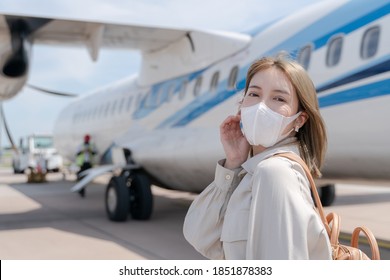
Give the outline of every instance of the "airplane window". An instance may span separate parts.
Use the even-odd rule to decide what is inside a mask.
[[[98,107],[95,107],[93,113],[93,118],[97,118],[98,111]]]
[[[133,97],[131,95],[128,99],[127,106],[127,111],[129,111],[131,107]]]
[[[150,103],[151,97],[150,98],[151,93],[149,92],[147,93],[146,94],[144,98],[144,107],[149,108],[151,107],[151,103],[150,105],[151,101]],[[140,101],[140,106],[141,104],[141,100]],[[139,98],[141,99],[143,98]]]
[[[307,70],[310,63],[311,54],[312,48],[309,44],[308,46],[303,47],[300,51],[297,58],[298,63],[299,63]]]
[[[108,114],[110,106],[110,103],[107,103],[104,116],[106,117]]]
[[[93,108],[89,109],[88,115],[88,119],[91,120],[93,116],[93,109],[91,109]]]
[[[188,83],[188,81],[186,80],[182,82],[180,90],[179,97],[180,100],[184,99]]]
[[[149,91],[145,96],[145,103],[144,103],[146,108],[153,108],[157,106],[158,106],[159,98],[159,92],[153,92]]]
[[[87,120],[90,120],[91,118],[91,113],[92,113],[90,108],[87,112]]]
[[[99,115],[99,117],[103,117],[104,111],[104,105],[102,104],[100,108]]]
[[[212,92],[216,91],[216,90],[218,86],[219,78],[219,71],[214,73],[210,84],[210,91]]]
[[[194,96],[198,96],[201,90],[202,78],[203,77],[199,76],[196,81],[195,83],[193,92]]]
[[[111,109],[111,115],[114,115],[116,109],[117,101],[115,100]]]
[[[230,89],[234,89],[236,88],[236,84],[238,75],[238,66],[234,66],[231,70],[229,75],[228,82],[228,88]]]
[[[332,39],[328,45],[328,47],[326,59],[326,65],[330,67],[337,65],[339,63],[341,56],[342,46],[343,42],[343,38],[339,36]]]
[[[164,89],[162,86],[157,93],[155,103],[154,105],[157,106],[161,105],[164,102],[166,98],[166,96],[164,96]]]
[[[125,98],[123,97],[120,102],[119,104],[118,113],[119,115],[121,113],[123,106],[125,102]]]
[[[379,43],[380,30],[379,26],[375,26],[375,27],[370,28],[364,33],[361,45],[361,58],[366,59],[373,57],[377,52]]]
[[[166,101],[169,102],[172,100],[174,93],[174,88],[175,90],[174,84],[171,84],[169,87],[167,95],[167,97]]]
[[[136,106],[138,108],[139,108],[141,104],[142,96],[140,93],[137,97]]]

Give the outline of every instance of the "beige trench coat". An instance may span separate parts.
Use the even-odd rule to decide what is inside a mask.
[[[223,167],[224,160],[217,164],[214,181],[196,198],[190,207],[185,219],[183,233],[188,242],[194,246],[196,250],[209,259],[303,259],[331,259],[331,247],[327,233],[316,211],[311,197],[309,183],[304,171],[300,165],[285,158],[271,156],[283,152],[292,152],[299,155],[299,149],[295,138],[288,138],[280,143],[249,159],[239,168],[235,170],[230,170]]]

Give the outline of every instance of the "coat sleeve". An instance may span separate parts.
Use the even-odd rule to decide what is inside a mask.
[[[214,181],[193,201],[188,211],[184,221],[183,232],[186,239],[194,248],[204,256],[210,259],[225,259],[220,239],[224,217],[227,205],[232,193],[239,182],[238,174],[242,169],[240,168],[232,170],[223,167],[224,159],[217,164]]]
[[[257,167],[254,174],[252,190],[252,202],[250,210],[247,249],[247,259],[279,259],[283,260],[294,259],[327,259],[330,257],[328,240],[325,238],[326,232],[315,210],[311,198],[307,180],[305,176],[299,171],[300,167],[297,163],[281,158],[271,158],[261,162]]]

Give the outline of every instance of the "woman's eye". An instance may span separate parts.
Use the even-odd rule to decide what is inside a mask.
[[[281,102],[285,102],[285,99],[281,97],[275,97],[274,99],[277,101]]]
[[[259,95],[255,93],[251,92],[247,94],[249,95],[248,96],[254,97],[258,97]]]

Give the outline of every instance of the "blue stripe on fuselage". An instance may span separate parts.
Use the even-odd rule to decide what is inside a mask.
[[[237,85],[237,90],[222,90],[215,94],[207,92],[201,97],[195,100],[188,105],[171,116],[160,124],[157,128],[182,126],[186,125],[201,115],[205,113],[232,96],[245,87],[245,79],[242,79]],[[320,106],[324,107],[341,104],[348,102],[390,94],[390,80],[388,79],[383,81],[370,84],[344,91],[337,92],[323,97],[319,95]],[[337,81],[332,81],[332,86],[330,87],[322,85],[321,90],[334,88],[348,83],[377,75],[389,71],[389,60],[378,63],[356,73],[355,72]],[[385,70],[381,69],[380,72],[377,72],[379,66],[387,68]],[[221,83],[220,88],[226,88],[226,83]],[[353,94],[355,90],[357,94]]]
[[[306,28],[267,51],[264,55],[273,55],[281,50],[290,50],[291,54],[296,54],[299,48],[309,43],[310,38],[318,38],[313,41],[313,51],[325,46],[331,37],[340,34],[346,35],[360,28],[365,25],[378,19],[386,15],[390,12],[390,5],[387,0],[386,1],[374,1],[368,8],[366,2],[360,1],[354,1],[350,2],[328,15],[320,19]],[[318,37],[319,29],[322,35]],[[383,6],[383,2],[387,3]]]
[[[364,99],[382,96],[390,94],[390,80],[387,79],[382,81],[372,83],[342,91],[337,92],[324,96],[319,95],[318,98],[321,109],[322,108],[330,106],[339,105]],[[163,122],[158,128],[170,126],[173,127],[186,125],[204,113],[210,110],[223,101],[235,94],[237,91],[224,91],[219,94],[219,98],[212,99],[198,107],[191,110],[187,107],[182,110],[180,116],[176,114],[169,119],[169,121]],[[240,87],[244,89],[245,83],[241,82]]]
[[[301,46],[308,43],[308,38],[318,38],[313,41],[316,48],[324,46],[329,38],[336,34],[342,33],[347,34],[361,27],[370,22],[378,19],[389,12],[390,8],[388,1],[375,1],[368,7],[362,4],[362,1],[353,1],[346,4],[298,33],[287,39],[282,43],[263,54],[266,55],[273,55],[280,50],[290,50],[293,54]],[[202,95],[189,104],[160,123],[157,128],[177,126],[182,126],[187,124],[216,106],[228,98],[234,95],[236,91],[230,90],[226,90],[226,81],[222,81],[219,85],[217,93],[203,92]],[[239,91],[244,88],[245,82],[245,73],[249,66],[248,65],[240,69],[239,80],[237,87]],[[329,84],[333,83],[332,87],[341,85],[340,81],[333,81],[321,86],[320,90],[329,89]],[[350,82],[358,77],[356,73],[350,73],[348,76]],[[145,117],[149,112],[143,110],[143,113],[138,112],[137,117]],[[365,74],[375,75],[376,73],[367,68]],[[325,31],[321,34],[318,34],[318,30]],[[201,75],[204,70],[196,73]]]
[[[346,84],[357,81],[363,79],[390,71],[390,55],[374,60],[368,64],[364,65],[364,67],[353,69],[355,70],[345,74],[346,75],[339,76],[334,80],[328,81],[324,84],[317,86],[317,93]]]
[[[327,26],[331,31],[314,41],[314,49],[318,49],[326,45],[331,37],[337,34],[348,34],[386,15],[390,12],[390,5],[387,0],[385,1],[371,1],[369,6],[366,1],[353,1],[348,5],[346,5],[335,11],[332,15],[333,21],[329,21],[326,17],[320,20],[309,28],[314,32],[323,26]],[[340,24],[340,21],[345,22]],[[365,14],[362,16],[362,12]],[[346,21],[349,24],[345,24]],[[341,27],[336,27],[341,25]]]
[[[319,104],[321,108],[348,103],[365,99],[382,96],[390,94],[390,78],[385,80],[379,81],[341,91],[323,97],[319,96]]]

